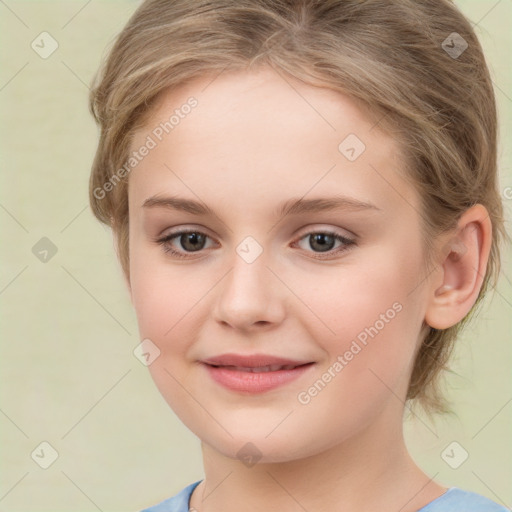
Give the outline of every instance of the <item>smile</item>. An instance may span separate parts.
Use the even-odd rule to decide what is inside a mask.
[[[204,363],[203,365],[206,369],[211,379],[215,382],[230,390],[239,392],[250,393],[262,393],[276,388],[283,385],[290,383],[311,370],[315,363],[308,363],[296,366],[290,365],[271,365],[256,367],[244,367],[228,365],[224,366],[217,366]]]

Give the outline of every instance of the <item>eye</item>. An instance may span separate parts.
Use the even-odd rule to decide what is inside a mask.
[[[317,231],[315,232],[311,232],[300,238],[296,244],[300,244],[300,242],[304,240],[308,246],[312,248],[319,255],[314,257],[318,259],[324,259],[332,257],[348,250],[350,246],[355,244],[355,240],[343,236],[335,232],[329,231]],[[334,250],[335,242],[339,242],[341,245]],[[322,256],[321,253],[327,253],[326,256]]]
[[[205,248],[206,242],[210,237],[201,231],[190,229],[168,234],[154,241],[162,246],[165,252],[179,258],[188,258],[195,252],[199,253]],[[318,255],[313,257],[319,259],[327,259],[343,252],[347,251],[350,246],[355,244],[355,240],[343,236],[335,232],[326,230],[311,232],[300,238],[294,245],[300,245],[300,242],[304,240],[309,247]],[[175,238],[182,249],[177,250],[173,245]],[[336,241],[342,245],[335,248]],[[303,246],[302,249],[308,251]],[[327,255],[323,256],[324,252]]]
[[[205,248],[205,242],[209,237],[205,234],[199,231],[191,229],[168,234],[163,237],[156,240],[163,248],[166,253],[169,253],[179,258],[188,258],[187,252],[188,253],[198,252]],[[178,242],[184,250],[184,252],[174,249],[171,242],[177,238]]]

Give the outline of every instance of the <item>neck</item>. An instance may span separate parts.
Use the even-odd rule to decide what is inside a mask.
[[[414,512],[445,492],[445,488],[434,482],[417,467],[406,449],[401,422],[391,422],[384,417],[349,439],[312,456],[279,463],[258,463],[248,468],[239,460],[225,456],[208,444],[202,443],[205,479],[195,488],[190,505],[199,512],[222,512],[276,510],[293,512],[303,510],[340,511],[340,503],[345,512],[395,510],[402,512]]]

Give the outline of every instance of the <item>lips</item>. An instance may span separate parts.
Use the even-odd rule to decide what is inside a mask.
[[[215,382],[232,391],[247,393],[262,393],[292,382],[311,370],[315,364],[311,361],[292,360],[263,354],[243,355],[226,354],[202,361],[210,376]]]
[[[257,367],[244,367],[228,365],[210,365],[212,366],[225,368],[229,370],[238,371],[243,371],[247,372],[256,373],[272,372],[282,370],[290,370],[302,365],[272,365]]]
[[[292,369],[299,366],[313,362],[309,360],[294,360],[266,354],[252,354],[248,355],[234,354],[229,353],[209,358],[201,362],[214,366],[234,367],[243,371],[245,370],[250,371],[254,369],[258,369],[258,371],[276,371],[280,369]]]

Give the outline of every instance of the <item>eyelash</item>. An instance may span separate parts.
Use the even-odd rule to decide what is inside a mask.
[[[330,254],[328,257],[320,256],[314,256],[315,259],[324,260],[331,259],[333,255],[337,255],[346,252],[352,245],[356,245],[355,240],[342,236],[335,232],[327,230],[321,230],[317,231],[312,231],[300,237],[297,241],[300,241],[309,236],[315,234],[322,234],[332,236],[335,240],[343,243],[344,245],[336,249],[331,249],[324,254]],[[169,243],[172,239],[177,238],[184,234],[191,233],[201,234],[209,238],[205,233],[194,229],[186,230],[187,229],[168,234],[161,238],[157,238],[155,242],[162,246],[165,253],[171,254],[174,257],[186,259],[195,253],[194,252],[184,253],[172,249]],[[312,253],[315,254],[323,254],[325,253]],[[201,250],[195,252],[200,253]]]

